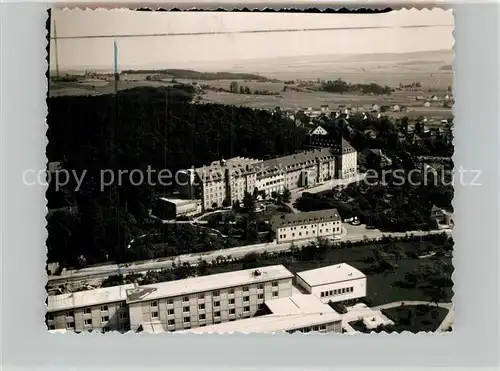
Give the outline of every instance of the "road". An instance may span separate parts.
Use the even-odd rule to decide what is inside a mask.
[[[186,254],[177,256],[146,261],[140,261],[126,264],[116,265],[106,265],[89,267],[79,270],[66,271],[58,276],[50,275],[48,278],[48,284],[63,284],[71,282],[98,278],[102,278],[118,274],[126,275],[132,273],[142,273],[152,270],[167,269],[172,267],[173,263],[177,264],[187,262],[195,266],[201,259],[208,262],[215,261],[219,257],[241,258],[250,253],[276,252],[289,250],[292,244],[288,243],[278,244],[275,242],[236,247],[220,250],[210,251],[202,253]],[[429,234],[433,234],[446,233],[451,234],[451,230],[437,230],[429,232],[417,231],[411,231],[403,233],[383,233],[377,230],[364,230],[363,226],[353,226],[345,225],[344,227],[347,233],[344,237],[337,240],[341,242],[349,241],[353,242],[360,241],[364,239],[379,239],[384,236],[401,237],[412,234],[416,236],[421,236]],[[309,240],[295,241],[293,245],[300,246],[309,243],[315,239],[309,239]]]

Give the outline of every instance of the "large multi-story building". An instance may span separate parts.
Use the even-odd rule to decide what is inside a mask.
[[[367,283],[366,276],[359,270],[345,263],[339,264],[297,273],[296,277],[297,283],[308,293],[316,296],[325,303],[332,302],[341,302],[365,297],[367,292]]]
[[[325,129],[319,126],[309,133],[307,141],[304,146],[305,148],[322,149],[329,148],[334,156],[335,158],[335,178],[341,179],[350,178],[357,174],[357,151],[342,137],[332,137]]]
[[[46,321],[49,330],[61,330],[65,329],[77,332],[95,330],[105,332],[114,330],[123,331],[129,331],[129,313],[126,303],[126,290],[135,287],[132,284],[85,291],[49,296],[47,300],[47,308]]]
[[[268,194],[274,190],[280,189],[281,191],[285,188],[292,190],[301,187],[309,187],[333,178],[334,177],[335,161],[333,154],[329,148],[323,149],[315,149],[273,159],[267,160],[262,162],[261,169],[257,175],[260,181],[258,190],[263,190]]]
[[[294,214],[274,215],[271,220],[271,229],[275,232],[277,244],[306,239],[310,239],[323,237],[324,238],[333,237],[342,233],[341,221],[341,217],[336,209],[330,209],[318,211],[304,212]]]
[[[256,186],[256,175],[258,167],[255,165],[262,161],[248,158],[237,157],[231,159],[212,162],[209,166],[205,166],[198,168],[185,170],[178,173],[177,178],[180,188],[180,194],[184,197],[195,199],[201,199],[203,210],[220,207],[225,203],[229,206],[242,200],[246,192],[252,194]]]
[[[127,304],[129,308],[131,330],[136,331],[145,326],[154,326],[159,327],[166,331],[182,330],[252,317],[259,309],[263,309],[264,302],[275,299],[291,296],[293,274],[281,265],[244,270],[186,279],[136,287],[127,291]]]
[[[300,187],[309,187],[333,178],[335,174],[335,158],[330,148],[310,150],[291,155],[276,158],[264,161],[239,157],[213,162],[209,166],[181,171],[178,176],[180,187],[180,192],[183,197],[194,199],[201,199],[203,210],[224,206],[228,206],[242,201],[246,193],[252,194],[255,189],[269,196],[274,192],[281,193],[286,188],[290,190]]]

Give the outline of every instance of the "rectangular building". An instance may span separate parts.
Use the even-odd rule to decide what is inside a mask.
[[[170,219],[174,219],[180,216],[190,216],[198,214],[202,212],[201,200],[194,199],[190,199],[170,198],[161,197],[157,199],[157,204],[154,210],[154,214],[161,219],[166,220]]]
[[[255,188],[269,196],[274,192],[281,193],[285,188],[292,190],[301,187],[309,187],[333,178],[335,174],[335,158],[330,148],[308,150],[294,154],[263,161],[255,159],[239,157],[213,162],[209,165],[182,171],[178,173],[178,181],[181,195],[186,198],[201,198],[203,210],[211,209],[223,206],[228,206],[243,200],[245,193],[253,194]]]
[[[183,197],[190,198],[198,198],[202,200],[202,204],[203,210],[213,209],[223,206],[230,206],[236,202],[241,202],[246,192],[252,194],[256,186],[256,176],[259,160],[241,157],[236,157],[226,160],[214,161],[210,165],[188,170],[182,171],[177,174],[180,187],[180,192]]]
[[[303,212],[295,214],[274,215],[271,221],[271,229],[275,232],[277,243],[285,243],[299,240],[317,238],[321,237],[326,238],[333,237],[342,233],[341,226],[341,218],[336,209],[323,210],[308,212]]]
[[[225,323],[199,328],[188,330],[182,332],[201,333],[224,333],[237,332],[248,333],[301,332],[305,333],[312,332],[342,332],[342,317],[328,305],[323,303],[315,295],[298,295],[269,301],[264,304],[271,313],[269,314],[239,321]]]
[[[339,264],[311,270],[300,272],[296,274],[296,278],[297,284],[301,286],[307,292],[316,296],[325,303],[332,302],[340,302],[365,297],[367,290],[367,283],[366,276],[359,270],[345,263]]]
[[[280,265],[237,271],[136,287],[127,291],[127,303],[129,307],[131,330],[136,331],[150,323],[160,324],[167,331],[173,331],[205,326],[230,321],[234,321],[254,316],[258,310],[264,308],[264,302],[275,299],[291,296],[293,274]]]
[[[77,292],[58,295],[48,296],[47,303],[47,312],[46,317],[47,325],[49,330],[60,330],[64,329],[78,332],[94,330],[105,332],[114,330],[123,331],[128,331],[129,327],[129,313],[126,304],[126,291],[136,286],[133,284],[124,285]]]
[[[273,183],[270,185],[280,186],[292,190],[301,187],[309,187],[333,178],[335,173],[335,160],[334,156],[329,148],[313,149],[290,155],[267,160],[262,163],[262,169],[264,173],[260,172],[257,175],[261,182],[267,183],[266,178],[276,177],[278,173],[284,176],[277,179],[270,179]],[[284,182],[281,185],[280,181]]]

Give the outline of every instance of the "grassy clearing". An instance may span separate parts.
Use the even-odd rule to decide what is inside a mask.
[[[423,305],[419,305],[415,306],[402,306],[381,311],[396,324],[385,331],[401,332],[408,331],[415,333],[424,331],[427,332],[432,332],[436,331],[448,313],[447,309],[438,307]]]

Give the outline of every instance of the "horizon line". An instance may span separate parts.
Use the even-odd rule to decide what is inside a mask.
[[[88,35],[66,36],[57,36],[59,37],[50,36],[50,40],[75,39],[87,39],[110,38],[158,37],[179,36],[190,36],[213,35],[236,34],[268,33],[302,32],[334,31],[337,30],[356,30],[379,29],[410,28],[448,27],[455,27],[451,24],[437,24],[433,25],[420,25],[398,26],[394,27],[388,26],[349,27],[314,28],[292,29],[264,30],[227,31],[199,32],[171,33],[136,34],[108,35]]]

